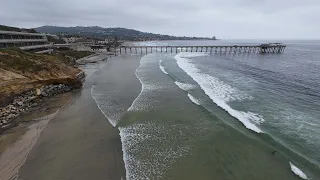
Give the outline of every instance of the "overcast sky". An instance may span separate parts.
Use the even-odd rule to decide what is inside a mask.
[[[2,0],[0,8],[0,24],[29,28],[46,25],[67,26],[87,26],[120,27],[131,28],[147,32],[175,35],[196,36],[217,36],[218,38],[237,39],[314,39],[320,39],[320,0]]]

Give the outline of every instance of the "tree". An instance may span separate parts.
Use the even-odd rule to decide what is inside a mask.
[[[34,29],[30,29],[29,32],[32,33],[36,33],[38,32]]]

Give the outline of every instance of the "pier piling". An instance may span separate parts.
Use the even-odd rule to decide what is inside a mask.
[[[116,55],[119,51],[119,54],[127,54],[127,47],[129,50],[130,54],[132,54],[133,49],[137,55],[139,48],[142,55],[143,53],[143,47],[145,50],[145,55],[149,52],[154,53],[153,48],[155,48],[155,52],[165,53],[169,53],[168,48],[172,54],[175,48],[175,53],[182,52],[204,52],[217,53],[217,52],[226,54],[227,53],[252,53],[267,54],[283,53],[286,47],[286,45],[275,43],[276,44],[272,44],[250,45],[240,45],[242,46],[237,45],[231,46],[233,45],[225,46],[120,46],[117,51],[116,47],[114,50]],[[160,49],[158,52],[158,48]]]

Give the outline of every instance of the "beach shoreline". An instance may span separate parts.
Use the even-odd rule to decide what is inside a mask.
[[[95,64],[88,65],[88,75],[81,90],[75,90],[71,92],[44,99],[43,102],[32,111],[20,117],[23,121],[20,125],[8,131],[8,137],[2,136],[1,143],[1,155],[0,163],[1,169],[0,173],[2,179],[48,179],[56,177],[74,177],[87,179],[90,176],[84,176],[83,173],[89,174],[96,179],[103,179],[108,176],[111,179],[124,179],[125,173],[121,148],[121,142],[118,129],[112,126],[99,110],[91,95],[90,91],[94,82],[88,80],[92,74],[92,67],[96,65],[97,71],[102,67],[99,63],[106,64],[103,60],[107,59],[107,54],[103,55],[93,56]],[[59,162],[46,163],[43,156],[47,157],[60,151],[61,145],[65,148],[66,152],[58,155],[56,158]],[[56,167],[61,162],[65,160],[64,155],[71,156],[76,153],[78,157],[74,156],[66,162],[66,166]],[[79,163],[78,170],[73,170],[75,165],[83,155],[87,155],[83,159],[82,163]],[[61,173],[61,169],[69,169],[71,172]],[[50,144],[48,150],[46,143],[53,142],[55,144]],[[52,168],[56,170],[51,173],[46,173]],[[75,153],[69,152],[68,149],[75,149]],[[35,172],[33,168],[38,166],[41,167]],[[81,68],[86,71],[86,64]],[[84,110],[77,114],[79,108]],[[90,140],[96,136],[100,138]],[[71,134],[76,131],[79,134]],[[59,139],[63,136],[66,139]],[[79,139],[74,141],[72,138]],[[57,142],[60,146],[56,146]]]
[[[38,119],[36,117],[37,112],[31,112],[30,115],[33,123],[27,125],[22,129],[12,129],[12,131],[20,134],[10,147],[5,150],[12,152],[20,152],[19,148],[24,150],[19,156],[9,153],[10,157],[5,155],[7,161],[3,161],[4,166],[0,170],[7,176],[1,176],[6,179],[12,178],[19,179],[61,179],[66,178],[87,179],[91,178],[98,179],[126,179],[126,173],[123,158],[122,146],[118,128],[113,126],[99,108],[99,106],[94,99],[91,92],[94,85],[98,85],[106,86],[122,106],[122,113],[125,113],[132,102],[140,92],[141,85],[134,75],[136,69],[139,65],[140,57],[133,57],[137,60],[128,63],[131,56],[122,57],[118,56],[110,59],[110,61],[101,61],[106,58],[99,58],[96,64],[84,65],[82,68],[85,72],[88,67],[88,74],[81,90],[71,92],[69,98],[66,98],[64,93],[53,98],[66,101],[64,107],[60,106],[51,115]],[[135,83],[134,93],[128,94],[127,98],[122,97],[123,93],[120,89],[127,90],[123,86],[130,86]],[[128,68],[124,74],[122,71],[126,67]],[[108,77],[105,82],[102,77]],[[119,94],[115,95],[113,94],[119,90]],[[121,78],[124,81],[118,83]],[[131,85],[128,81],[132,81]]]
[[[61,109],[68,105],[72,100],[72,94],[73,92],[58,95],[42,101],[41,104],[34,109],[26,114],[22,115],[18,118],[23,120],[23,122],[20,122],[19,125],[8,130],[3,134],[1,136],[1,142],[0,149],[1,147],[0,166],[0,176],[4,179],[13,179],[17,178],[19,169],[25,161],[30,151],[36,143],[42,132],[46,127],[50,120],[54,118],[59,111]]]

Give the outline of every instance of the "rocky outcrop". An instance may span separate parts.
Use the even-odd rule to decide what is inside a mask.
[[[35,89],[19,95],[19,96],[14,97],[14,98],[13,102],[6,106],[2,108],[0,108],[0,132],[1,132],[14,126],[18,123],[14,120],[21,114],[27,112],[34,107],[38,106],[39,101],[41,101],[41,98],[54,96],[62,93],[71,91],[73,88],[64,84],[58,84],[56,85],[47,85],[38,89]]]

